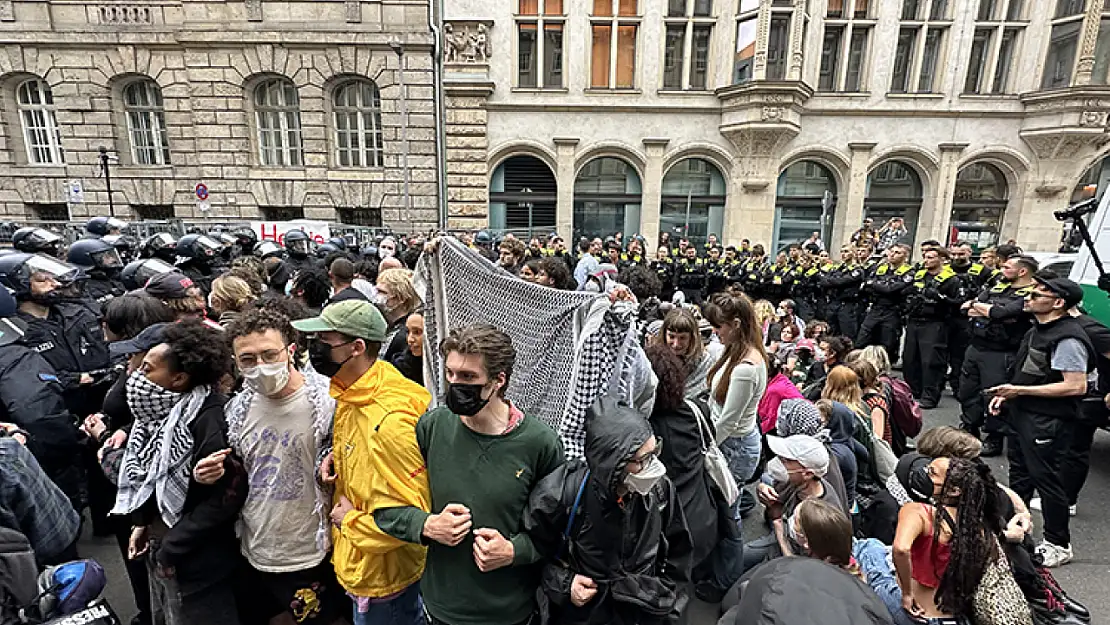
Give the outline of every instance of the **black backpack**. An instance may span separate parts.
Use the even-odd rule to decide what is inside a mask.
[[[38,569],[35,554],[27,538],[21,532],[0,526],[0,625],[7,625],[20,622],[19,610],[35,600],[38,593],[37,583]]]

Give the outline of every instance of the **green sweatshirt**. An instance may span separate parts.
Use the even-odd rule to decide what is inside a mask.
[[[465,426],[459,417],[443,406],[426,413],[417,424],[416,437],[427,466],[433,512],[442,511],[450,502],[465,505],[471,512],[473,528],[494,528],[514,544],[514,565],[482,574],[474,560],[472,535],[453,548],[423,539],[422,530],[429,513],[414,507],[391,508],[375,511],[375,520],[381,530],[407,542],[427,544],[429,548],[421,592],[430,615],[452,625],[515,625],[528,619],[535,608],[534,599],[539,582],[539,555],[522,527],[522,518],[532,489],[539,481],[564,462],[561,442],[553,430],[539,419],[527,417],[509,434],[494,436],[477,433]]]

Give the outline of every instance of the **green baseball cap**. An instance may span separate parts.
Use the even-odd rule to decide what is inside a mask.
[[[374,304],[361,300],[348,300],[329,305],[323,309],[321,315],[292,322],[293,327],[301,332],[312,333],[332,331],[373,342],[382,342],[386,338],[387,324],[382,315]]]

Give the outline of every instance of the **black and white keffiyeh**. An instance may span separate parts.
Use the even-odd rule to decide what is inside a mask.
[[[119,472],[118,491],[112,514],[129,514],[143,505],[153,493],[156,497],[162,518],[168,527],[173,527],[180,518],[189,484],[191,468],[189,464],[194,441],[190,426],[210,392],[207,386],[197,387],[187,393],[170,391],[149,380],[140,370],[129,375],[126,385],[127,402],[135,418]]]

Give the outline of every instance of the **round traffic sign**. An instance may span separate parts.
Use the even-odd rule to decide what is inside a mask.
[[[208,199],[209,193],[208,187],[203,183],[198,183],[195,188],[195,193],[197,198],[202,201]]]

